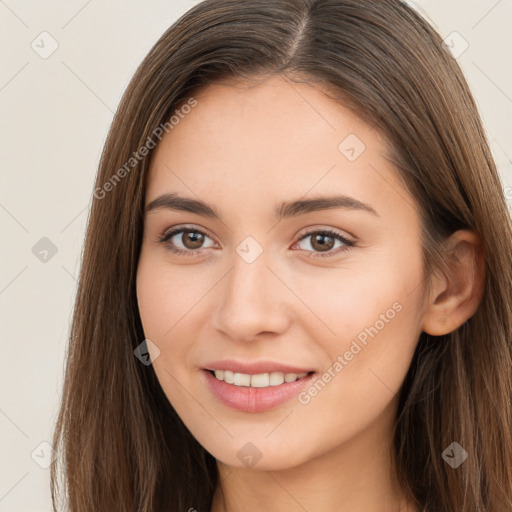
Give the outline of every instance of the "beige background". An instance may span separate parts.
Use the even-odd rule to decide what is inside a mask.
[[[45,442],[50,442],[62,384],[63,366],[81,250],[96,168],[109,125],[122,93],[138,64],[165,29],[195,2],[182,0],[144,2],[90,1],[47,2],[0,0],[0,147],[1,152],[0,221],[2,241],[0,276],[1,351],[0,440],[0,511],[50,511],[49,470],[43,467],[52,454]],[[458,58],[476,98],[505,187],[512,187],[512,59],[512,0],[418,0],[412,3],[428,17],[444,38],[450,35],[455,51],[462,52],[466,40],[469,46]],[[57,252],[36,255],[42,237],[48,237]],[[47,59],[39,56],[52,49],[52,44],[59,46]],[[507,194],[512,205],[512,188],[507,188]]]

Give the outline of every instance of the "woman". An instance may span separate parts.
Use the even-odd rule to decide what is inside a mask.
[[[512,317],[511,224],[501,186],[476,107],[461,70],[432,28],[405,3],[345,0],[207,0],[192,8],[160,38],[138,69],[122,99],[102,155],[88,227],[71,334],[62,404],[53,443],[62,456],[64,490],[71,511],[296,511],[434,512],[507,511],[512,510]],[[52,491],[55,510],[59,501],[58,470],[52,466]]]

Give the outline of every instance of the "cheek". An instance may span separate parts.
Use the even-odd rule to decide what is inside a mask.
[[[177,387],[175,378],[182,382],[183,359],[186,353],[183,336],[176,335],[180,326],[179,319],[184,316],[187,301],[186,292],[188,288],[184,288],[176,283],[176,273],[171,278],[168,267],[148,251],[142,251],[137,271],[137,297],[139,313],[145,337],[158,347],[158,357],[151,356],[152,366],[163,390],[170,401],[174,401]]]
[[[309,330],[309,337],[322,347],[325,354],[324,380],[304,396],[304,402],[310,400],[327,405],[335,402],[352,404],[360,412],[381,410],[393,397],[400,387],[407,372],[421,331],[421,308],[423,268],[420,245],[409,251],[407,261],[398,253],[381,253],[366,265],[350,268],[349,264],[330,278],[311,280],[302,289],[303,294],[307,293],[307,301],[312,311],[318,312],[318,316],[302,326]],[[324,396],[317,399],[317,394]]]
[[[385,414],[391,423],[399,390],[407,373],[418,339],[418,311],[413,294],[408,295],[409,287],[396,285],[392,287],[374,289],[372,296],[368,295],[368,290],[362,285],[346,296],[336,299],[324,312],[329,315],[325,318],[337,336],[324,335],[316,342],[321,343],[327,355],[325,368],[316,381],[300,397],[299,413],[295,415],[297,432],[299,436],[301,422],[307,423],[309,431],[322,432],[322,440],[315,450],[321,452],[346,441],[371,425]]]
[[[396,345],[403,347],[404,340],[414,346],[420,318],[423,269],[421,250],[419,246],[413,247],[409,244],[407,256],[398,248],[394,248],[390,245],[378,251],[368,251],[362,257],[363,251],[356,256],[347,258],[339,268],[327,269],[313,269],[310,273],[302,272],[294,277],[294,290],[299,297],[303,298],[310,311],[306,316],[309,320],[301,326],[310,329],[310,339],[316,339],[320,336],[325,340],[331,340],[323,343],[332,359],[349,348],[352,340],[356,339],[363,344],[372,339],[386,339],[386,350]]]
[[[167,259],[156,251],[142,250],[137,271],[137,296],[139,312],[145,337],[151,340],[159,349],[159,354],[152,364],[157,377],[165,393],[173,404],[189,401],[190,397],[183,389],[191,390],[196,384],[194,380],[197,361],[193,358],[197,341],[200,337],[199,332],[200,326],[204,326],[207,318],[203,310],[206,296],[216,280],[212,278],[210,269],[191,264],[178,267],[169,263]]]
[[[163,258],[159,258],[154,254],[143,249],[138,265],[136,283],[138,308],[145,337],[153,342],[158,348],[158,355],[155,359],[152,355],[152,367],[162,388],[168,399],[175,406],[187,399],[181,390],[188,387],[189,370],[186,365],[186,360],[190,338],[180,331],[187,323],[187,314],[193,307],[193,301],[197,302],[198,291],[194,289],[194,281],[182,278],[182,273],[174,271],[171,276],[170,266]]]
[[[193,310],[200,298],[206,294],[208,287],[206,280],[202,279],[194,265],[184,266],[178,269],[167,262],[165,258],[153,252],[143,250],[140,257],[137,272],[137,293],[138,307],[145,335],[157,343],[173,338],[174,331],[179,330],[180,324],[187,321],[187,316],[193,314]]]

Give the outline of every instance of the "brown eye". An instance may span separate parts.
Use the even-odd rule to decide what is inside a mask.
[[[182,255],[188,255],[192,256],[200,253],[207,248],[213,246],[214,244],[210,237],[200,230],[194,229],[175,229],[159,240],[166,245],[170,251]],[[208,246],[204,246],[206,239],[210,239],[212,243]]]
[[[355,245],[356,243],[333,231],[327,230],[316,230],[305,234],[299,239],[299,244],[305,240],[310,238],[309,247],[301,248],[310,252],[312,257],[325,257],[334,256],[349,249]],[[336,248],[335,246],[338,241],[339,244]]]
[[[327,251],[333,248],[334,244],[334,238],[330,236],[323,234],[315,234],[311,236],[311,245],[315,250],[322,251]]]
[[[186,248],[192,250],[200,248],[204,242],[204,235],[198,232],[188,231],[184,231],[181,237],[181,241]]]

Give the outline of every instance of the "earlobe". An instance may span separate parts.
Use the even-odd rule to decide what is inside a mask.
[[[423,331],[434,336],[440,336],[452,332],[458,328],[476,312],[483,296],[485,284],[485,259],[478,236],[472,231],[460,230],[451,235],[447,243],[447,273],[433,277],[432,293],[423,318]]]

